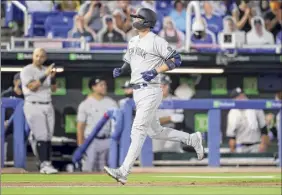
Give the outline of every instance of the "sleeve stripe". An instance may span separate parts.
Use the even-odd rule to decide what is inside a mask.
[[[172,50],[167,56],[165,59],[166,60],[170,59],[173,55],[176,50]]]

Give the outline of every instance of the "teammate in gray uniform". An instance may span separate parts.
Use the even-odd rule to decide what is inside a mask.
[[[83,101],[81,103],[78,108],[77,119],[77,141],[78,145],[83,144],[84,140],[90,135],[97,123],[104,115],[104,113],[113,108],[117,108],[117,103],[111,98],[106,96],[107,90],[107,85],[106,81],[102,78],[97,77],[93,78],[89,82],[89,87],[93,92]],[[107,163],[109,149],[110,143],[110,138],[112,126],[110,121],[108,121],[101,130],[96,137],[92,142],[88,148],[86,152],[86,156],[85,160],[82,164],[82,170],[86,172],[100,172]]]
[[[265,152],[266,148],[268,144],[268,133],[265,119],[264,110],[255,110],[247,109],[243,110],[237,109],[231,109],[228,114],[227,129],[226,135],[229,137],[229,146],[231,152],[246,153],[250,153]],[[236,100],[246,100],[248,99],[243,92],[241,88],[237,88],[231,91],[230,97]]]
[[[36,48],[33,53],[33,63],[24,67],[20,74],[22,84],[22,88],[25,99],[24,106],[24,113],[28,124],[36,142],[37,154],[40,161],[40,173],[52,174],[59,172],[52,165],[50,161],[51,159],[51,148],[52,150],[51,142],[54,131],[54,118],[55,116],[51,97],[51,93],[56,90],[56,82],[55,77],[54,64],[47,67],[42,66],[47,57],[45,50],[40,48]]]
[[[157,114],[157,116],[161,122],[159,123],[165,127],[176,128],[177,124],[178,126],[183,122],[184,118],[183,109],[158,109]],[[153,152],[176,152],[180,153],[184,152],[183,150],[180,142],[167,141],[165,140],[154,139],[153,142]],[[170,93],[170,85],[172,81],[171,80],[169,76],[163,74],[161,77],[161,85],[163,92],[163,100],[175,100],[180,99]]]
[[[181,142],[190,146],[194,147],[200,161],[204,156],[204,149],[202,145],[202,138],[199,132],[190,135],[190,134],[170,128],[161,126],[156,114],[158,108],[162,101],[163,94],[160,84],[160,76],[159,74],[175,68],[181,65],[181,59],[179,54],[173,49],[169,45],[167,41],[150,31],[156,25],[156,13],[149,9],[145,8],[137,9],[136,15],[130,15],[134,18],[133,27],[137,29],[138,35],[133,37],[129,42],[127,51],[124,57],[125,64],[120,68],[115,68],[112,76],[117,77],[123,74],[126,70],[131,69],[131,82],[133,89],[133,96],[136,106],[136,115],[132,126],[131,137],[131,143],[126,157],[121,167],[117,169],[105,168],[106,173],[123,184],[127,182],[127,177],[131,170],[137,157],[140,155],[141,149],[147,136],[149,136],[154,139],[157,139]]]
[[[125,98],[121,99],[118,104],[119,104],[119,107],[122,107],[127,100],[128,102],[128,100],[133,98],[133,90],[130,84],[130,82],[131,81],[127,80],[122,87],[124,90]]]

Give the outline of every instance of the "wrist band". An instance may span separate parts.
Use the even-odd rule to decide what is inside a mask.
[[[45,79],[46,81],[47,76],[45,75],[43,76],[38,80],[42,83],[40,84],[44,83]]]

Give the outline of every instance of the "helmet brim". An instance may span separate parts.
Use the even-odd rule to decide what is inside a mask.
[[[129,15],[133,18],[139,18],[144,19],[142,16],[133,14],[131,14]]]

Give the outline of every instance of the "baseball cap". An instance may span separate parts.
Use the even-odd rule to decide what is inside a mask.
[[[91,90],[92,86],[93,86],[101,82],[102,81],[106,81],[106,79],[102,77],[96,76],[98,77],[92,77],[89,81],[88,86]]]
[[[169,76],[167,75],[161,75],[161,84],[170,84],[172,82]]]
[[[106,22],[112,22],[113,21],[112,17],[106,17]]]
[[[230,94],[231,99],[232,98],[235,98],[241,94],[243,94],[243,92],[241,88],[237,87],[238,88],[233,89]]]
[[[130,88],[132,87],[129,80],[127,80],[122,87],[123,89]]]
[[[14,75],[13,80],[15,81],[16,80],[20,80],[20,73],[18,73]]]

